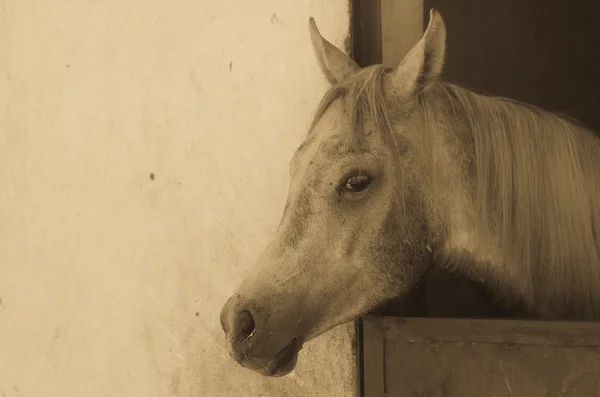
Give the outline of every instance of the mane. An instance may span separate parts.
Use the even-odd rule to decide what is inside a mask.
[[[358,149],[364,136],[364,121],[370,121],[377,132],[381,133],[386,143],[392,146],[396,145],[392,126],[389,119],[382,87],[383,76],[393,70],[379,65],[374,65],[362,69],[350,76],[345,80],[336,84],[327,91],[318,106],[309,130],[309,135],[323,115],[335,100],[341,100],[346,110],[351,116],[351,124],[348,134],[354,148]]]
[[[536,314],[548,318],[573,318],[600,319],[600,140],[592,132],[573,122],[535,106],[504,98],[480,95],[455,85],[438,83],[419,100],[424,115],[441,115],[456,134],[462,131],[467,134],[474,157],[471,171],[474,182],[472,197],[482,229],[490,232],[503,255],[507,273],[522,278],[526,287],[525,297]],[[437,103],[437,113],[430,108]]]
[[[413,146],[432,156],[432,134],[435,126],[443,123],[456,137],[466,142],[464,148],[471,154],[472,199],[482,230],[489,231],[502,253],[508,275],[518,275],[526,287],[525,298],[539,315],[549,318],[575,318],[600,319],[600,139],[583,127],[565,118],[534,106],[505,98],[481,95],[452,84],[437,82],[417,98],[417,110],[423,115],[426,129],[412,135],[421,137],[421,141]],[[340,99],[352,118],[348,136],[354,146],[359,147],[363,137],[366,123],[380,133],[385,142],[399,155],[413,137],[395,132],[391,122],[395,114],[394,103],[386,103],[382,82],[391,69],[376,65],[362,69],[329,90],[318,105],[309,134],[332,103]],[[397,169],[399,178],[405,177],[401,169]]]

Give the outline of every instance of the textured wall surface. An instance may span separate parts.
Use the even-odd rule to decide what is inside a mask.
[[[295,372],[284,378],[265,378],[238,366],[227,355],[217,315],[267,242],[279,221],[288,189],[288,159],[305,134],[315,106],[327,87],[314,58],[308,34],[308,16],[314,16],[324,36],[343,48],[349,22],[347,1],[283,1],[54,0],[0,0],[0,239],[0,397],[193,396],[336,396],[353,396],[354,366],[350,344],[353,335],[350,326],[341,326],[305,346]]]

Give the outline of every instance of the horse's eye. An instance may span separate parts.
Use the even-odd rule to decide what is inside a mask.
[[[367,188],[371,182],[371,178],[365,175],[359,175],[351,177],[347,180],[343,190],[353,192],[359,192]]]

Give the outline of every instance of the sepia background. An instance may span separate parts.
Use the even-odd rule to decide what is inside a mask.
[[[304,346],[296,371],[284,378],[266,378],[238,366],[227,355],[218,315],[223,304],[253,264],[279,221],[288,187],[287,162],[305,134],[316,105],[327,86],[316,64],[308,34],[308,16],[314,16],[324,36],[343,49],[349,30],[348,1],[334,0],[257,1],[87,0],[0,0],[0,242],[0,397],[193,396],[352,396],[354,392],[354,364],[351,347],[352,325],[341,326]]]

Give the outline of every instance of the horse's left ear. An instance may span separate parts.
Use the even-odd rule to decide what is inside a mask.
[[[390,84],[390,90],[396,96],[405,98],[416,95],[427,89],[432,82],[438,78],[442,71],[445,57],[446,34],[446,30],[444,22],[440,14],[432,8],[430,14],[430,20],[422,38],[408,53],[393,73]]]
[[[320,66],[330,83],[335,84],[340,82],[359,69],[358,65],[343,52],[325,39],[321,35],[316,25],[314,18],[309,17],[309,27],[312,44]]]

